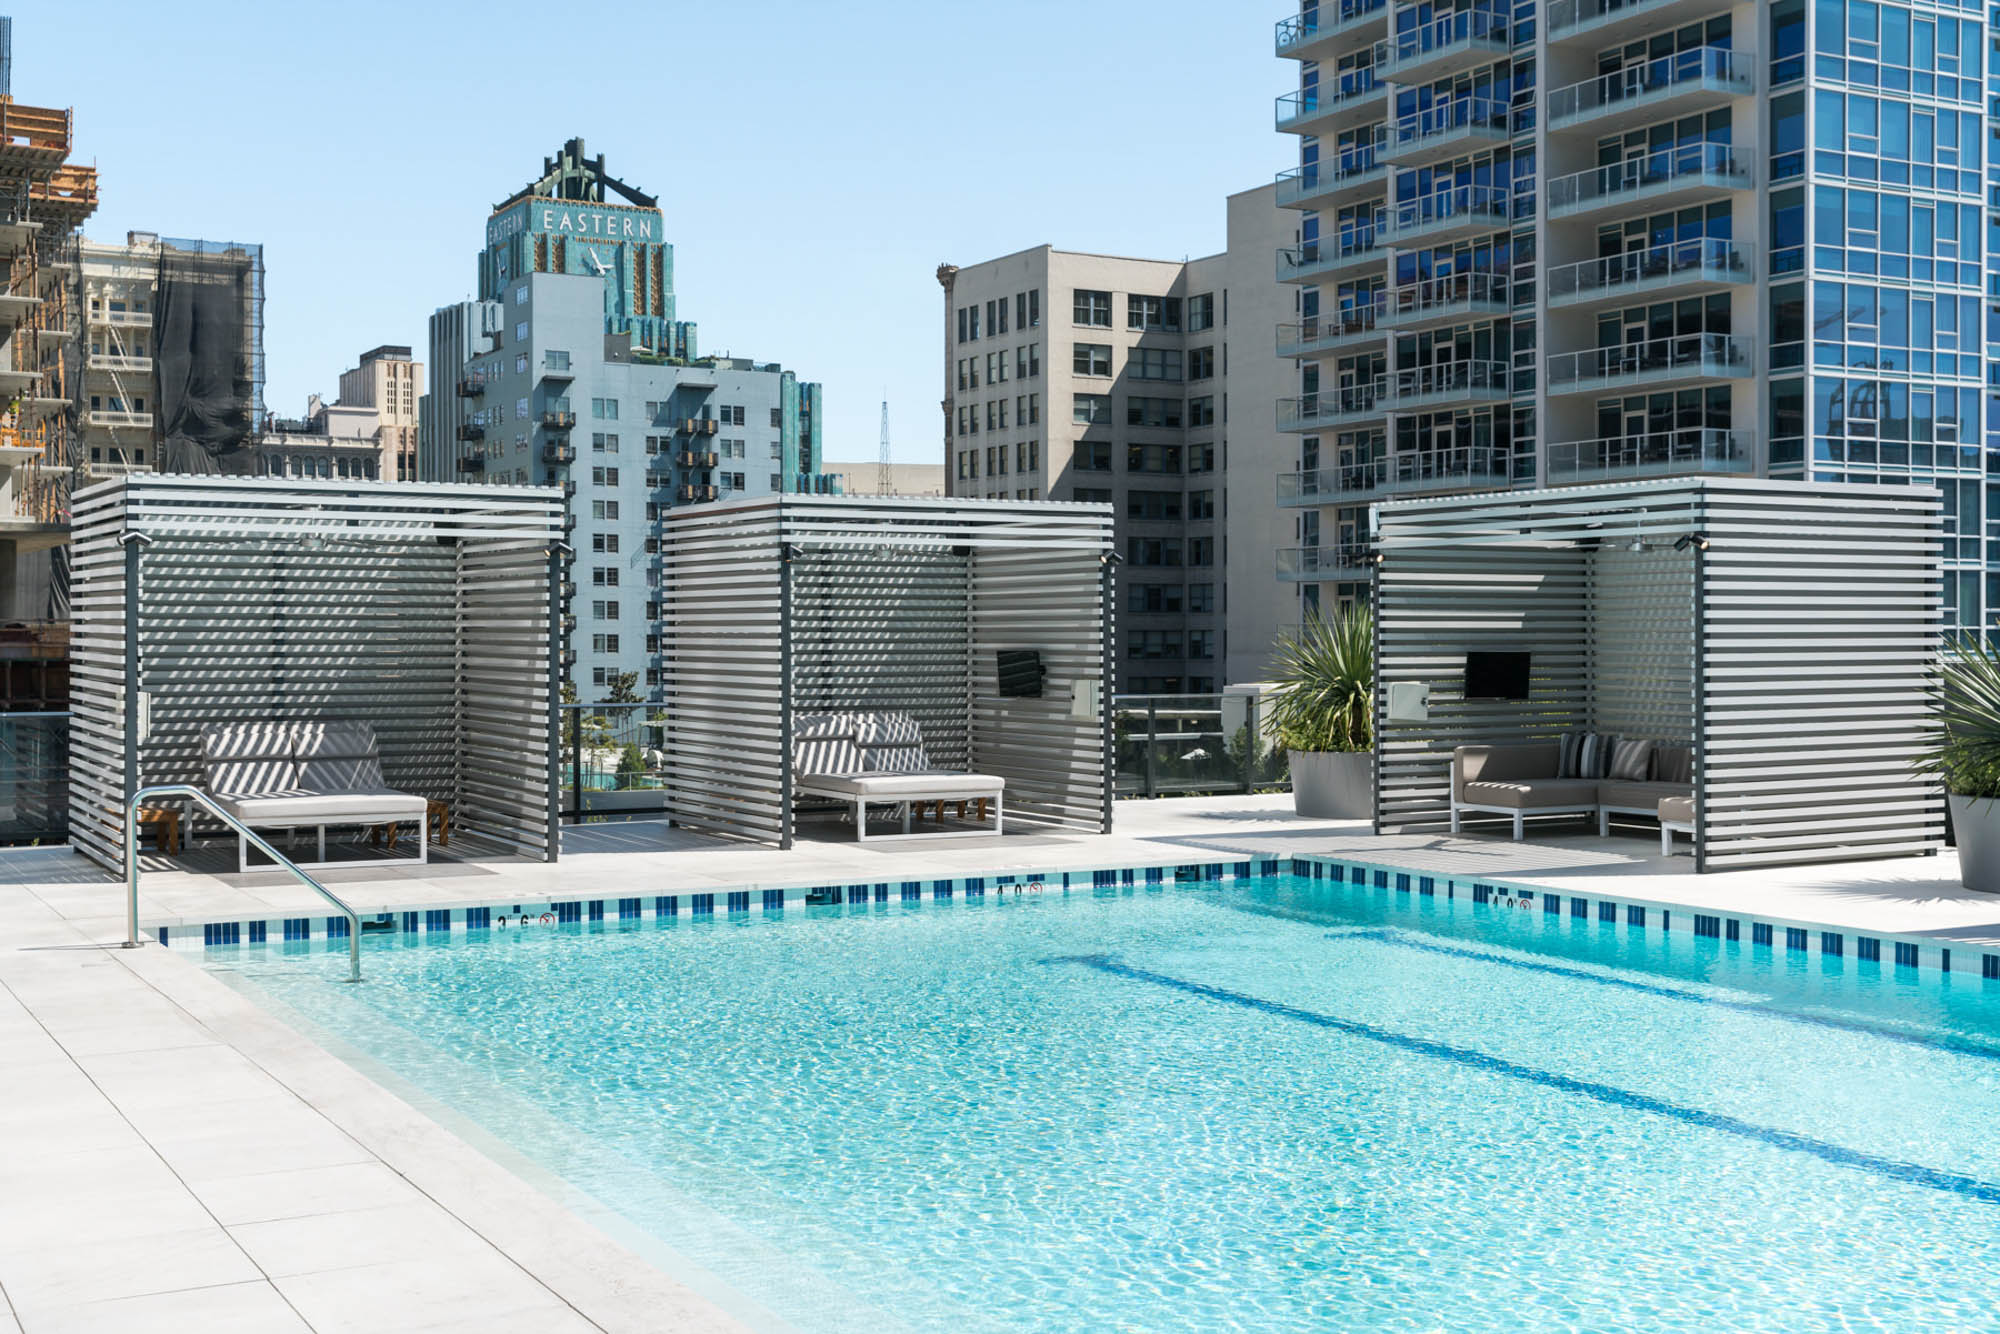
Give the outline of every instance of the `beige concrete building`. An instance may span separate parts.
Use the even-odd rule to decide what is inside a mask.
[[[340,375],[338,402],[329,410],[352,409],[354,422],[339,421],[335,434],[373,437],[379,449],[379,476],[384,479],[417,480],[418,402],[425,392],[423,363],[415,360],[410,346],[383,345],[363,354],[358,365]]]
[[[947,494],[945,466],[937,464],[912,464],[896,463],[890,465],[890,485],[886,494],[900,496],[942,496]],[[835,478],[843,494],[855,495],[885,494],[881,486],[879,461],[849,462],[829,460],[823,464],[823,471]]]
[[[1271,571],[1281,523],[1270,484],[1280,465],[1273,406],[1285,381],[1270,336],[1292,294],[1275,281],[1271,256],[1291,235],[1291,218],[1279,211],[1268,185],[1230,199],[1228,245],[1220,254],[1185,262],[1084,254],[1043,246],[938,274],[946,295],[945,417],[947,481],[953,495],[1106,502],[1114,505],[1120,554],[1117,690],[1127,694],[1203,693],[1261,674],[1273,633],[1285,615]],[[1227,484],[1233,475],[1247,480],[1240,492]],[[1230,420],[1231,403],[1242,405],[1242,419]]]
[[[97,478],[154,466],[156,418],[154,322],[160,242],[152,233],[131,232],[123,244],[82,240],[79,249],[79,282],[85,319],[84,400],[80,434],[80,462],[86,475]]]

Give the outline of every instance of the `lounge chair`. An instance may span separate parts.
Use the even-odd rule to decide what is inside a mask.
[[[1609,833],[1610,817],[1615,814],[1658,816],[1663,801],[1693,797],[1692,751],[1688,748],[1654,743],[1642,778],[1559,778],[1560,742],[1550,741],[1508,745],[1464,746],[1454,750],[1451,774],[1451,830],[1460,833],[1464,812],[1510,815],[1515,841],[1524,838],[1524,820],[1527,815],[1596,814],[1601,837]]]
[[[867,806],[900,806],[903,834],[878,837],[934,837],[965,832],[949,829],[921,835],[912,832],[913,811],[929,803],[957,802],[962,812],[966,803],[976,802],[982,821],[988,801],[992,806],[992,828],[975,831],[985,837],[1003,833],[1004,778],[933,768],[915,718],[899,713],[831,712],[802,714],[793,720],[794,793],[837,801],[851,806],[858,840],[867,842]]]
[[[314,827],[318,829],[318,864],[326,864],[326,830],[328,826],[415,823],[418,829],[418,863],[427,863],[426,798],[390,789],[383,778],[375,734],[369,724],[357,722],[228,723],[205,728],[201,737],[205,787],[223,809],[249,827],[283,829]],[[249,870],[247,841],[238,833],[240,872]]]

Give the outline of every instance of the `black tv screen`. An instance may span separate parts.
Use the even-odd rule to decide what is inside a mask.
[[[1467,653],[1463,697],[1468,700],[1527,700],[1530,692],[1530,654],[1525,652],[1472,651]]]
[[[1010,697],[1041,697],[1045,672],[1037,650],[998,650],[997,655],[997,678],[1000,695]]]

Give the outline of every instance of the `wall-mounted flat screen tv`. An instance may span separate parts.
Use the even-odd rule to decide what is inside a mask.
[[[1530,653],[1521,652],[1472,651],[1467,653],[1463,697],[1468,700],[1528,700],[1530,692]]]
[[[1043,695],[1043,681],[1046,673],[1037,650],[998,650],[997,655],[997,677],[999,693],[1004,697],[1018,697],[1037,698]]]

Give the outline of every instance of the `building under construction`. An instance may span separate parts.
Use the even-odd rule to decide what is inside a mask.
[[[246,243],[181,240],[132,231],[122,245],[82,241],[77,290],[86,328],[83,430],[75,463],[78,474],[98,478],[138,470],[204,473],[251,473],[253,448],[264,417],[263,299],[264,271],[260,246]]]
[[[70,494],[82,400],[80,315],[73,302],[80,225],[97,207],[98,185],[95,168],[69,163],[73,142],[73,111],[28,106],[0,93],[0,263],[5,269],[4,291],[0,291],[0,531],[0,621],[64,620],[67,615],[67,572],[60,548],[67,541]]]

